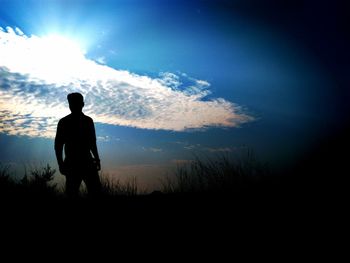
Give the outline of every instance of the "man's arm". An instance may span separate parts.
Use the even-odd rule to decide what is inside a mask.
[[[56,157],[59,167],[60,173],[62,174],[66,174],[64,173],[63,164],[64,164],[63,159],[63,144],[64,146],[63,132],[62,123],[59,121],[57,128],[55,140],[55,147],[54,145]]]
[[[92,146],[91,151],[95,159],[97,165],[97,169],[98,171],[102,169],[101,168],[100,160],[97,148],[96,141],[95,141]]]
[[[96,140],[96,136],[94,124],[92,121],[92,138],[91,147],[91,151],[93,155],[97,165],[97,169],[98,171],[102,169],[101,168],[100,160],[97,148]]]

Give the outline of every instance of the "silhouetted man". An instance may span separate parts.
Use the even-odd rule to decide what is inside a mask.
[[[71,113],[58,121],[57,131],[55,141],[55,147],[56,157],[58,162],[60,173],[66,176],[66,194],[70,197],[77,197],[79,193],[79,188],[82,181],[84,181],[88,191],[89,196],[95,196],[99,194],[101,189],[101,185],[98,172],[101,169],[99,155],[97,150],[94,124],[92,119],[82,113],[82,109],[84,106],[84,100],[82,94],[78,93],[70,93],[67,97]],[[64,147],[65,158],[63,161],[63,145]]]

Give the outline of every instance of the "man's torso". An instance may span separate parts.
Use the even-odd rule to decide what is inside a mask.
[[[70,163],[77,163],[91,161],[92,159],[91,152],[90,152],[92,145],[96,139],[94,129],[93,122],[91,118],[82,114],[75,116],[70,114],[60,120],[60,130],[61,134],[59,134],[60,138],[62,139],[64,144],[65,158],[65,162]]]

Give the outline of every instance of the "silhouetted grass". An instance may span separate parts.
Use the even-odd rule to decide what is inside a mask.
[[[0,163],[0,196],[5,196],[11,193],[14,189],[16,185],[11,175],[10,166],[8,165],[4,165]]]
[[[267,166],[259,162],[251,150],[249,150],[238,156],[234,157],[227,154],[225,155],[220,155],[215,158],[208,158],[195,156],[193,161],[185,164],[178,165],[174,176],[168,176],[163,180],[162,180],[163,192],[168,193],[206,193],[210,192],[217,193],[228,193],[237,190],[247,184],[252,184],[260,180],[263,176],[267,176],[269,174]]]
[[[6,184],[10,183],[11,180],[10,175],[10,166],[8,165],[2,165],[0,162],[0,186],[2,186]]]
[[[56,170],[51,168],[49,164],[45,166],[41,167],[35,167],[30,170],[30,175],[25,174],[23,178],[20,180],[19,185],[24,193],[31,195],[44,195],[55,196],[59,194],[56,187],[57,185],[52,182],[53,181]]]
[[[162,193],[168,194],[179,193],[230,193],[254,185],[269,174],[267,167],[259,162],[251,150],[249,150],[236,156],[224,155],[220,155],[214,158],[194,156],[194,158],[190,163],[178,165],[173,175],[165,177],[162,181]],[[2,194],[7,193],[18,194],[24,196],[63,197],[64,193],[53,181],[56,171],[47,164],[46,166],[31,168],[28,174],[26,172],[21,180],[14,180],[9,166],[0,165],[0,188]],[[140,195],[144,195],[146,191],[141,191],[137,183],[136,177],[133,177],[128,180],[124,181],[112,177],[105,173],[101,173],[102,193],[104,197],[110,197],[125,196],[130,197]],[[83,191],[82,196],[86,196]]]
[[[139,190],[136,177],[133,177],[123,182],[119,179],[115,179],[106,174],[101,173],[100,180],[101,178],[102,192],[104,196],[135,196],[139,194]]]
[[[166,195],[179,196],[178,194],[225,194],[238,193],[247,196],[247,193],[252,196],[260,197],[266,194],[270,195],[283,192],[282,182],[284,187],[289,187],[288,191],[294,191],[293,187],[298,184],[292,184],[286,179],[280,179],[284,176],[271,176],[267,165],[260,162],[251,150],[247,150],[238,154],[225,154],[219,155],[214,158],[205,157],[196,155],[193,160],[187,163],[178,165],[173,175],[165,177],[161,181],[162,187],[161,191],[156,191],[149,195],[139,187],[135,176],[125,181],[108,175],[104,173],[100,174],[103,198],[114,199],[120,197],[132,198],[138,196],[151,196],[150,199],[166,199]],[[21,180],[15,180],[11,175],[10,166],[0,165],[0,196],[12,198],[21,198],[34,197],[48,200],[53,199],[64,199],[64,187],[60,189],[53,181],[56,171],[48,165],[40,167],[35,167],[29,170],[28,174],[25,174]],[[87,196],[83,191],[80,197],[84,198]]]
[[[0,196],[7,198],[17,199],[38,198],[46,199],[50,198],[59,199],[64,198],[64,186],[59,186],[55,183],[53,181],[56,171],[48,163],[46,166],[36,167],[30,167],[28,174],[25,168],[25,175],[20,179],[15,179],[15,176],[12,174],[10,165],[4,165],[0,164]],[[136,176],[124,181],[110,177],[108,174],[101,173],[100,177],[102,186],[102,196],[107,197],[127,196],[129,197],[144,193],[138,186]],[[81,198],[85,198],[87,196],[84,187],[82,187]]]
[[[95,225],[96,221],[91,218],[101,218],[100,224],[108,225],[105,220],[110,220],[109,225],[115,225],[115,219],[125,220],[126,224],[136,220],[136,225],[147,219],[157,222],[185,222],[199,222],[204,218],[212,217],[230,219],[232,214],[234,218],[258,218],[266,214],[281,214],[282,209],[289,215],[292,211],[305,213],[315,206],[315,202],[307,199],[310,195],[304,194],[311,188],[299,186],[305,185],[302,177],[290,177],[271,175],[267,166],[258,161],[251,150],[237,155],[219,155],[215,158],[195,156],[191,162],[179,165],[172,176],[166,177],[163,181],[163,190],[147,194],[140,189],[135,177],[123,181],[101,173],[102,193],[101,198],[90,199],[83,193],[79,199],[68,199],[53,181],[54,176],[56,171],[48,165],[31,169],[21,180],[15,180],[9,166],[0,166],[0,213],[7,216],[11,214],[11,220],[22,219],[27,220],[32,218],[35,223],[44,221],[50,225],[51,220],[57,218],[60,225],[63,221],[71,225],[72,220],[79,224],[88,221]],[[188,221],[191,216],[195,216],[193,221]],[[300,189],[305,189],[303,194]]]

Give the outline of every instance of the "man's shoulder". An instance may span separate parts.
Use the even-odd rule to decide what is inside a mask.
[[[68,122],[71,117],[70,115],[72,115],[70,114],[68,115],[67,115],[59,120],[58,124],[63,124],[67,122],[67,120]]]
[[[70,116],[69,117],[70,113],[69,115],[62,117],[64,118],[59,119],[58,123],[61,124],[59,123],[63,123],[69,120]]]
[[[90,117],[84,114],[83,115],[83,116],[85,120],[85,121],[89,122],[93,122],[93,119]]]

